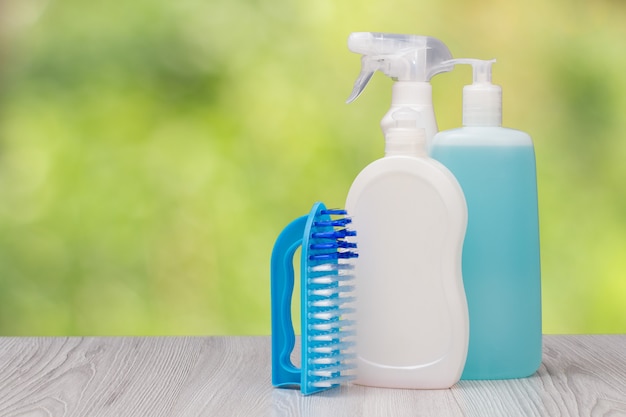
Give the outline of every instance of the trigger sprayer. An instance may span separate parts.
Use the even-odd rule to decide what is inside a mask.
[[[433,136],[437,133],[437,126],[432,103],[432,87],[429,81],[434,75],[452,70],[454,66],[451,53],[444,43],[434,37],[415,35],[393,34],[365,32],[357,32],[351,34],[348,39],[348,47],[351,51],[362,55],[362,65],[360,74],[356,81],[352,92],[346,103],[354,101],[362,92],[376,71],[380,71],[396,81],[392,88],[392,100],[390,109],[380,122],[384,134],[395,125],[392,115],[398,108],[407,107],[422,114],[422,123],[426,133],[428,147]]]

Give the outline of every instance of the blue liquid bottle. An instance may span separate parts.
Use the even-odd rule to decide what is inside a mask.
[[[433,140],[432,157],[445,165],[456,177],[464,192],[468,208],[468,226],[463,249],[462,270],[469,311],[470,329],[468,356],[461,379],[504,379],[531,376],[540,366],[542,351],[540,258],[535,156],[532,140],[526,133],[501,127],[501,88],[491,84],[491,61],[469,60],[452,60],[456,63],[466,63],[474,65],[474,84],[464,87],[463,120],[464,127],[438,133]]]

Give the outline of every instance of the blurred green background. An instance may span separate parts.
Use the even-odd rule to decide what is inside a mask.
[[[620,1],[467,0],[358,2],[275,0],[135,0],[128,2],[61,0],[3,0],[0,5],[0,335],[121,334],[269,334],[269,257],[276,235],[289,220],[307,212],[314,201],[323,199],[329,206],[342,206],[351,181],[365,165],[384,154],[379,122],[389,105],[391,81],[378,73],[357,103],[344,105],[360,67],[360,58],[346,49],[346,38],[352,31],[376,31],[433,35],[444,41],[456,57],[497,58],[493,78],[504,90],[504,125],[528,131],[535,140],[539,177],[544,323],[545,333],[587,333],[626,332],[626,5]],[[433,79],[435,108],[440,130],[459,126],[461,121],[461,88],[471,80],[470,68],[461,68]]]

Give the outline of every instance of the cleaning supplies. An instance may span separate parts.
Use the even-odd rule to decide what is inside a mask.
[[[347,197],[346,208],[359,235],[359,257],[356,261],[357,313],[357,384],[393,388],[438,389],[448,388],[459,380],[466,358],[469,328],[467,307],[461,272],[461,254],[467,219],[466,205],[461,188],[451,173],[441,164],[427,156],[425,131],[420,113],[409,107],[399,107],[391,115],[392,125],[386,131],[386,156],[371,163],[356,177]]]
[[[452,55],[444,43],[433,37],[413,35],[362,32],[351,33],[348,39],[348,46],[351,51],[362,55],[362,65],[360,74],[354,85],[353,91],[347,101],[349,103],[355,100],[362,92],[376,71],[380,71],[395,80],[392,89],[391,107],[382,120],[381,125],[384,134],[395,125],[391,115],[398,109],[402,107],[408,107],[422,115],[423,128],[425,129],[428,149],[431,141],[437,130],[437,126],[432,103],[432,87],[429,81],[434,75],[451,70],[453,65],[443,63],[451,59]]]
[[[293,220],[280,234],[273,249],[271,263],[272,358],[272,384],[278,387],[300,386],[301,392],[306,395],[332,388],[353,378],[354,358],[354,322],[346,318],[353,314],[354,288],[352,284],[354,266],[352,260],[357,257],[356,243],[345,241],[349,237],[354,237],[356,233],[347,227],[351,221],[344,210],[329,210],[319,201],[313,207],[309,215]],[[295,334],[291,317],[291,300],[294,287],[294,276],[293,259],[296,252],[301,246],[301,368],[297,368],[290,359],[295,345]]]
[[[542,349],[540,262],[537,190],[534,148],[530,136],[523,132],[502,127],[501,88],[491,83],[491,61],[457,59],[449,62],[453,64],[471,64],[474,71],[474,82],[463,90],[463,127],[438,133],[433,142],[432,157],[440,161],[455,175],[463,189],[467,202],[469,219],[463,252],[463,276],[470,317],[470,335],[468,355],[462,379],[499,379],[525,377],[534,373],[540,365]]]

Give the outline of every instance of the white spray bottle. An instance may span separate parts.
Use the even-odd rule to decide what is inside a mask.
[[[431,79],[434,75],[452,70],[455,66],[447,62],[453,58],[446,45],[438,39],[428,36],[363,32],[355,32],[348,37],[348,48],[353,52],[362,54],[362,65],[360,74],[354,85],[353,90],[346,103],[350,103],[358,98],[376,71],[380,71],[394,80],[392,91],[391,107],[380,123],[384,134],[395,124],[391,116],[400,107],[407,107],[421,114],[421,127],[425,129],[427,150],[438,129],[433,108]]]
[[[387,130],[385,156],[368,165],[356,178],[347,197],[346,208],[358,233],[359,256],[355,266],[357,297],[357,383],[377,387],[420,389],[447,389],[459,380],[466,360],[469,328],[467,306],[461,272],[461,255],[467,220],[467,210],[463,193],[454,176],[440,163],[428,157],[425,130],[419,113],[408,107],[400,107],[390,115],[393,124]]]

